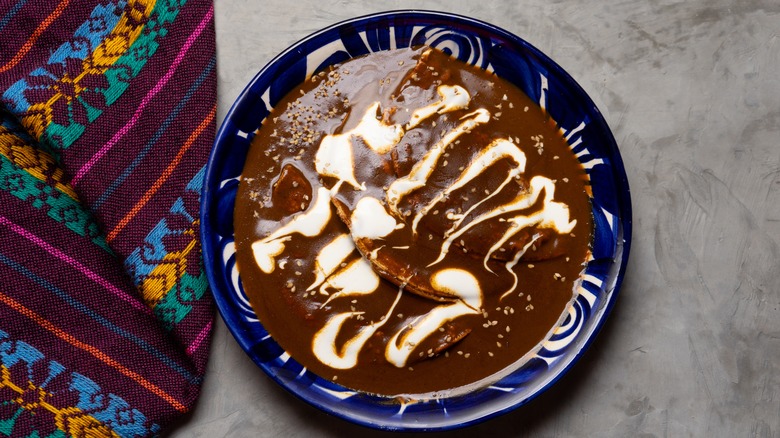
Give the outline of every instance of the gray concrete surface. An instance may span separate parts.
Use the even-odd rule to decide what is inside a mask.
[[[521,36],[552,57],[576,78],[603,111],[621,148],[633,195],[634,231],[631,258],[618,304],[594,345],[571,373],[531,405],[480,425],[448,434],[456,437],[505,436],[780,437],[780,7],[778,0],[673,0],[573,1],[549,0],[500,1],[404,1],[370,2],[319,0],[216,1],[220,120],[248,81],[273,56],[303,36],[342,19],[382,10],[412,8],[452,11],[492,22]],[[366,436],[383,435],[322,414],[277,387],[245,356],[220,320],[216,329],[205,386],[196,411],[169,433],[174,437],[257,437]]]

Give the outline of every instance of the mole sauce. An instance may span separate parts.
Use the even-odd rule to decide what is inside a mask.
[[[312,372],[350,388],[380,395],[440,395],[496,378],[535,351],[560,322],[573,296],[589,252],[592,229],[587,176],[554,121],[513,84],[428,47],[380,52],[353,59],[315,75],[282,99],[255,135],[240,182],[235,209],[236,256],[243,286],[260,321],[282,348]]]

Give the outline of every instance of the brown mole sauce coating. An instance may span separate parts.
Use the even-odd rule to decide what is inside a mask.
[[[381,52],[355,59],[316,75],[282,99],[254,137],[246,162],[236,200],[235,217],[236,255],[243,286],[260,321],[273,337],[293,358],[315,373],[350,388],[380,395],[419,394],[456,388],[483,379],[508,367],[536,347],[556,324],[574,295],[574,284],[588,255],[592,224],[586,176],[554,122],[516,86],[434,50],[420,63],[425,47]],[[506,290],[511,283],[506,276],[477,275],[484,292],[482,314],[460,316],[416,347],[403,369],[390,364],[383,356],[388,339],[413,321],[443,303],[404,292],[386,323],[369,340],[358,356],[358,364],[349,370],[336,370],[321,363],[312,352],[312,338],[333,314],[353,311],[364,312],[360,318],[348,318],[336,340],[338,345],[356,334],[359,329],[384,317],[399,293],[399,287],[384,279],[371,295],[340,297],[323,304],[329,297],[306,289],[314,280],[314,258],[335,236],[349,232],[332,205],[332,216],[323,233],[313,237],[292,234],[271,275],[263,273],[254,260],[251,243],[266,237],[312,203],[320,186],[332,187],[335,180],[318,176],[313,160],[323,136],[354,128],[369,106],[379,100],[382,118],[389,123],[407,123],[413,110],[439,100],[436,89],[439,84],[464,86],[472,97],[468,109],[435,116],[408,132],[394,150],[380,157],[356,139],[353,154],[356,180],[369,182],[365,194],[384,200],[383,187],[407,173],[432,143],[458,124],[458,118],[480,107],[491,111],[492,121],[459,138],[461,143],[478,145],[465,154],[450,149],[444,158],[453,169],[467,165],[473,152],[496,138],[510,138],[526,154],[527,164],[521,179],[511,182],[490,204],[506,203],[537,174],[556,180],[555,201],[566,203],[577,224],[569,236],[546,232],[535,251],[530,249],[514,269],[520,281],[516,289],[502,300],[496,290]],[[503,160],[456,194],[477,198],[501,183],[511,165]],[[484,254],[498,230],[477,227],[449,250]],[[442,236],[446,222],[429,219],[431,213],[420,223],[420,236],[409,255],[426,246],[428,233]],[[500,268],[530,238],[533,228],[510,241],[491,263]],[[454,196],[436,206],[439,216],[474,202]],[[430,194],[413,194],[401,203],[402,211],[429,200]],[[482,270],[482,256],[464,258],[474,271]],[[438,170],[433,172],[429,184],[447,187]],[[342,188],[336,198],[352,208],[347,189]],[[535,146],[540,135],[544,144],[541,154]],[[345,262],[361,257],[355,251]],[[409,269],[415,271],[414,260],[409,260]]]

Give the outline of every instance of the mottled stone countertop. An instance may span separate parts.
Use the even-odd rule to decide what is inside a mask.
[[[275,55],[309,33],[347,18],[383,10],[416,8],[455,12],[491,22],[522,37],[553,58],[581,84],[601,109],[619,144],[632,191],[634,228],[630,261],[616,307],[592,347],[570,373],[530,405],[490,421],[445,435],[458,437],[505,436],[779,437],[780,429],[780,3],[776,0],[624,0],[615,2],[546,0],[504,1],[405,1],[369,2],[320,0],[216,0],[220,121],[252,76]],[[389,435],[355,426],[322,413],[291,396],[256,368],[218,318],[205,385],[197,409],[170,433],[174,437],[284,437]]]

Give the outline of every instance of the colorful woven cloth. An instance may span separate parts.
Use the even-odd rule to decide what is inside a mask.
[[[213,141],[216,111],[215,46],[212,2],[192,0],[9,0],[0,2],[0,336],[0,437],[152,436],[193,406],[199,391],[207,357],[214,308],[202,265],[198,228],[199,196],[204,166]]]

